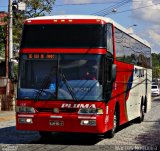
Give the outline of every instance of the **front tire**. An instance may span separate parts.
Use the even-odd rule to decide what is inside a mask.
[[[107,135],[109,138],[113,138],[116,132],[118,125],[118,115],[116,111],[114,113],[113,124],[113,128],[109,131],[108,131]]]

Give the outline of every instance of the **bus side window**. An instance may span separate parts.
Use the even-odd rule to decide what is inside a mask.
[[[111,53],[112,55],[113,53],[113,38],[112,34],[113,36],[112,31],[112,24],[107,24],[106,26],[107,30],[106,34],[107,38],[107,51]]]

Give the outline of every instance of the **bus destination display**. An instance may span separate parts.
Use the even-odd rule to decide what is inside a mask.
[[[30,59],[56,59],[56,55],[54,54],[28,54],[27,58]]]

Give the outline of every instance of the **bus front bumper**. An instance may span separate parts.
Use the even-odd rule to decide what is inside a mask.
[[[92,133],[98,133],[100,134],[105,132],[106,131],[106,127],[104,115],[74,115],[68,114],[64,115],[48,114],[18,114],[17,112],[16,119],[16,126],[17,130],[24,130],[39,131],[43,131],[62,132],[73,132]]]

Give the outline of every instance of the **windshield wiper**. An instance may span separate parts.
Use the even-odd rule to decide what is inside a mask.
[[[66,86],[69,92],[73,99],[73,100],[78,101],[78,99],[76,97],[75,92],[74,94],[73,89],[68,82],[64,74],[64,73],[61,72],[60,75],[61,76],[63,81],[64,81],[64,83]]]
[[[44,91],[45,93],[45,90],[50,81],[51,77],[52,77],[53,71],[52,70],[54,66],[53,67],[52,65],[51,70],[47,76],[46,75],[42,81],[41,85],[39,89],[38,88],[36,93],[38,94],[36,95],[34,100],[37,101],[42,94]]]
[[[44,91],[44,90],[47,85],[49,81],[49,76],[46,76],[43,80],[41,85],[39,89],[37,89],[36,94],[38,95],[36,95],[34,100],[37,101]]]

